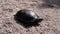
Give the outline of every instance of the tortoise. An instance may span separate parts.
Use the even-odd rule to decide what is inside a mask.
[[[21,22],[25,25],[27,24],[28,25],[34,24],[33,25],[38,23],[39,22],[43,20],[41,19],[40,19],[38,15],[33,11],[32,10],[22,9],[24,10],[19,10],[15,15],[15,19]]]
[[[16,13],[15,17],[16,15],[17,19],[18,19],[25,22],[33,22],[40,19],[38,15],[34,12],[32,10],[28,10],[24,9],[25,10],[20,10]]]

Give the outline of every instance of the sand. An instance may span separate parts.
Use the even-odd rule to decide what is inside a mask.
[[[0,0],[0,34],[60,34],[60,0]],[[43,18],[43,21],[39,23],[41,25],[34,27],[36,26],[29,27],[31,28],[26,28],[22,26],[22,25],[17,23],[15,19],[14,21],[14,15],[20,10],[22,9],[28,9],[32,10],[38,14],[40,18]]]

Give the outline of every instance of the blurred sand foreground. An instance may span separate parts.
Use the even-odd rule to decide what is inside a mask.
[[[60,0],[0,0],[0,34],[60,34]],[[27,29],[22,26],[19,24],[18,25],[14,19],[14,16],[12,15],[15,15],[17,11],[21,10],[22,9],[27,9],[34,10],[40,17],[44,19],[43,21],[39,23],[40,25],[36,27],[32,26],[32,27]]]

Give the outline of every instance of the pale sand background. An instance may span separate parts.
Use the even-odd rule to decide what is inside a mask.
[[[60,0],[0,0],[0,34],[60,34]],[[19,9],[27,9],[34,10],[40,17],[44,19],[43,21],[39,23],[40,25],[36,27],[32,26],[32,27],[27,29],[22,26],[19,24],[18,25],[14,19],[14,16],[12,15],[15,15],[17,11],[21,10]],[[47,5],[53,5],[55,7],[51,7]]]

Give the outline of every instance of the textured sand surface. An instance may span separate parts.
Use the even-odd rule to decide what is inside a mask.
[[[0,0],[0,34],[60,34],[60,6],[59,8],[60,4],[60,0]],[[17,12],[18,11],[22,9],[29,9],[35,11],[40,17],[44,19],[43,21],[39,23],[40,25],[35,27],[33,26],[29,28],[25,29],[27,28],[25,28],[21,25],[15,22],[17,21],[14,20],[14,16]]]

